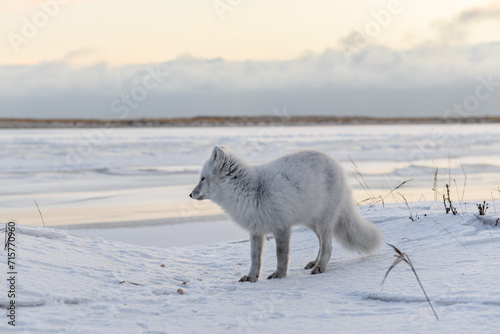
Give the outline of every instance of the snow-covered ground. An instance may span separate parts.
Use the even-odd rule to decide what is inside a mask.
[[[313,275],[301,268],[316,255],[317,241],[314,233],[304,228],[298,228],[293,232],[289,275],[286,279],[274,280],[261,279],[255,283],[241,283],[237,280],[249,269],[249,241],[245,239],[209,245],[174,248],[146,247],[99,238],[93,239],[77,236],[70,230],[16,225],[16,330],[20,333],[354,333],[498,333],[500,329],[500,305],[499,264],[500,226],[493,226],[499,215],[492,213],[484,223],[468,209],[459,210],[459,215],[445,214],[441,202],[409,203],[415,222],[409,219],[409,212],[405,204],[395,203],[362,208],[364,216],[382,228],[386,240],[409,255],[440,320],[435,319],[411,270],[401,263],[390,273],[382,288],[381,283],[386,271],[394,260],[394,251],[385,245],[369,256],[346,251],[334,244],[333,257],[325,274]],[[274,240],[267,241],[264,253],[262,276],[272,272],[275,265]],[[6,284],[1,284],[0,307],[7,308]],[[7,268],[6,252],[1,251],[0,260],[5,283]],[[0,322],[0,333],[9,329],[5,315]],[[141,238],[143,228],[136,228],[137,238]],[[211,233],[194,229],[191,233]]]

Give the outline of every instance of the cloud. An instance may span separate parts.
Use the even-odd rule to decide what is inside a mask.
[[[470,23],[479,21],[490,20],[495,20],[500,18],[500,2],[493,2],[486,6],[482,7],[474,7],[463,11],[453,20],[457,23]]]
[[[63,61],[69,62],[70,61],[83,56],[87,56],[92,54],[96,52],[97,51],[96,49],[86,48],[83,48],[69,52],[63,57]]]
[[[388,116],[441,116],[446,108],[473,93],[479,77],[493,76],[494,80],[500,81],[500,70],[497,65],[500,54],[500,42],[473,46],[442,46],[428,45],[402,51],[376,46],[364,48],[347,63],[341,50],[327,50],[319,54],[310,54],[287,61],[227,61],[223,59],[203,59],[185,55],[159,65],[160,71],[170,73],[134,105],[127,117],[171,117],[205,115],[243,115],[272,114],[272,109],[285,106],[293,114],[314,114]],[[62,61],[29,66],[0,66],[0,117],[85,117],[118,118],[112,107],[113,101],[125,99],[135,93],[144,93],[141,87],[154,84],[148,77],[157,65],[137,64],[114,67],[102,63],[78,67]],[[482,104],[480,112],[484,114],[499,114],[498,101],[491,99]],[[93,51],[83,49],[67,55],[68,59]],[[494,95],[500,98],[500,87]]]
[[[0,10],[4,12],[30,11],[39,8],[39,5],[42,4],[53,1],[58,1],[56,0],[8,0],[6,1],[4,0],[2,4],[0,4]],[[99,1],[97,0],[70,0],[71,3],[92,2]],[[60,1],[62,5],[64,1]],[[65,0],[64,3],[65,3],[69,0]]]
[[[438,29],[442,43],[446,44],[459,42],[463,43],[467,41],[473,29],[478,27],[478,25],[489,22],[498,23],[497,37],[500,32],[500,2],[493,2],[485,6],[477,6],[464,10],[449,20],[442,20],[434,23],[434,27]]]
[[[79,49],[68,52],[61,60],[61,62],[73,65],[79,66],[86,65],[90,65],[102,62],[103,57],[103,53],[100,49],[84,47]]]

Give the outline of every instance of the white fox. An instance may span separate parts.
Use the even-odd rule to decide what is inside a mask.
[[[237,157],[229,150],[223,146],[215,146],[210,157],[203,167],[199,182],[189,196],[197,200],[210,199],[216,203],[239,225],[250,232],[251,250],[251,266],[248,275],[241,277],[240,281],[258,281],[261,265],[261,257],[265,234],[273,233],[276,241],[277,270],[267,278],[285,278],[288,270],[290,236],[292,225],[305,225],[314,231],[319,240],[319,249],[316,259],[306,265],[304,269],[312,269],[311,274],[325,273],[332,251],[332,235],[345,249],[363,252],[370,252],[377,248],[382,240],[382,234],[378,227],[362,218],[353,201],[350,187],[340,165],[326,154],[311,150],[294,153],[263,164],[250,164]]]

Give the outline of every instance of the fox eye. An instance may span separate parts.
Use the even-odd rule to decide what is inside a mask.
[[[201,181],[204,181],[205,179],[206,178],[202,176],[201,179]]]

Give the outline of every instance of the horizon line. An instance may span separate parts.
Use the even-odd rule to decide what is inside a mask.
[[[328,125],[399,124],[459,124],[500,123],[500,116],[479,116],[463,118],[421,117],[384,117],[362,116],[294,116],[283,114],[284,115],[242,116],[201,116],[178,118],[142,118],[120,119],[85,119],[63,118],[42,119],[30,118],[0,118],[0,129],[25,128],[70,128],[123,127],[192,127],[215,126],[258,126],[267,125],[300,126]]]

